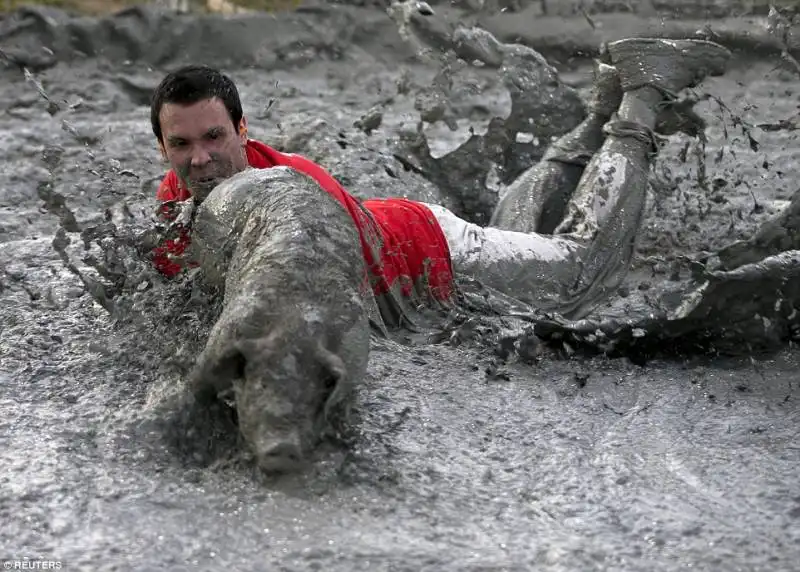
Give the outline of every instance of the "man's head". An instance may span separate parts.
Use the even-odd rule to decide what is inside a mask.
[[[196,198],[202,201],[219,182],[245,169],[247,165],[245,146],[247,139],[247,128],[237,88],[231,79],[214,68],[193,65],[181,68],[167,75],[154,92],[151,104],[151,122],[161,153]]]

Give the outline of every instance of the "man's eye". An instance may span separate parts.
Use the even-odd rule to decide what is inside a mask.
[[[216,131],[208,133],[207,138],[213,140],[214,140],[218,139],[221,135],[219,132]]]
[[[184,141],[174,141],[171,143],[171,147],[176,148],[184,147],[186,144],[186,142]]]

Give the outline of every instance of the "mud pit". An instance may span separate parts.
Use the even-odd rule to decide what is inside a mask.
[[[62,110],[53,117],[35,88],[14,66],[2,71],[0,256],[2,288],[0,507],[7,556],[58,559],[77,569],[406,570],[753,570],[792,570],[800,553],[800,486],[798,482],[798,352],[790,347],[768,357],[659,359],[640,367],[623,359],[547,357],[534,366],[512,362],[496,370],[485,348],[444,344],[409,347],[387,341],[374,341],[367,380],[356,396],[358,417],[348,450],[323,452],[314,470],[301,477],[265,481],[241,460],[224,417],[194,420],[200,436],[168,437],[186,413],[171,400],[182,381],[179,373],[203,339],[202,323],[193,322],[204,302],[181,284],[163,287],[181,302],[141,308],[150,336],[126,322],[113,328],[106,313],[62,264],[52,245],[58,221],[42,207],[49,181],[85,226],[125,198],[135,206],[147,206],[163,168],[153,143],[142,93],[160,79],[164,68],[74,58],[35,75]],[[387,195],[410,191],[434,198],[439,191],[392,156],[383,140],[396,140],[400,124],[417,122],[413,95],[395,95],[400,57],[417,84],[433,77],[433,66],[407,61],[407,53],[380,51],[360,36],[342,54],[309,63],[307,55],[250,69],[226,68],[239,85],[254,137],[284,144],[324,163],[355,193]],[[794,132],[753,130],[758,149],[728,121],[728,142],[714,103],[697,108],[710,122],[706,190],[699,188],[694,144],[678,137],[664,149],[655,172],[671,171],[671,183],[658,187],[644,230],[630,289],[667,279],[677,256],[715,248],[747,235],[792,196],[798,157]],[[775,123],[795,115],[800,80],[771,61],[745,61],[740,55],[730,74],[703,84],[750,124]],[[458,132],[436,125],[428,131],[439,155],[466,139],[470,119],[481,129],[491,113],[508,114],[511,102],[497,83],[487,80],[477,102],[461,102]],[[387,97],[381,126],[368,138],[352,124]],[[576,60],[562,73],[584,89],[589,62]],[[182,355],[168,333],[187,334]],[[306,127],[320,117],[329,123],[324,129]],[[61,125],[62,118],[82,136],[82,142]],[[379,157],[388,169],[371,169]]]

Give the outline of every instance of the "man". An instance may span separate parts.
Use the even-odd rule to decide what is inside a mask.
[[[150,120],[162,154],[172,167],[160,185],[156,198],[165,203],[193,198],[200,203],[219,182],[245,169],[288,166],[313,178],[347,210],[357,227],[371,284],[385,321],[395,324],[402,320],[403,300],[448,302],[455,294],[454,277],[457,272],[473,275],[490,286],[530,303],[559,304],[568,301],[567,311],[578,317],[618,286],[630,263],[635,236],[642,219],[647,185],[646,173],[654,153],[653,134],[659,110],[674,98],[674,94],[710,75],[722,75],[730,53],[712,42],[633,39],[609,44],[609,58],[624,93],[603,127],[602,146],[592,156],[576,187],[569,189],[572,199],[562,235],[545,235],[495,227],[483,228],[460,219],[444,207],[403,199],[357,200],[320,166],[300,156],[280,152],[247,136],[247,123],[234,82],[213,68],[189,65],[166,76],[153,95]],[[190,238],[187,230],[180,236],[156,250],[153,262],[167,276],[175,275],[182,267],[171,259],[184,251]],[[597,90],[608,90],[608,81],[598,82]],[[503,226],[503,216],[494,217],[495,224]]]
[[[392,303],[417,294],[441,301],[447,301],[452,295],[453,279],[448,243],[430,210],[423,204],[403,199],[377,200],[359,202],[320,166],[298,155],[285,154],[247,136],[247,122],[243,114],[238,92],[232,81],[217,70],[201,66],[188,66],[169,74],[157,88],[152,100],[151,120],[161,153],[172,167],[158,189],[157,199],[164,202],[183,201],[191,197],[201,202],[219,182],[248,167],[261,168],[288,166],[309,176],[343,205],[357,226],[373,291],[384,316],[391,311]],[[185,230],[179,237],[168,241],[154,252],[154,261],[158,269],[167,276],[175,276],[183,267],[172,260],[188,247],[189,233]]]

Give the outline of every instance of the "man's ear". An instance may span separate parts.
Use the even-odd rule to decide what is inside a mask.
[[[243,116],[239,123],[239,130],[238,128],[240,138],[243,146],[247,141],[247,136],[248,132],[247,123],[246,117]]]

